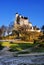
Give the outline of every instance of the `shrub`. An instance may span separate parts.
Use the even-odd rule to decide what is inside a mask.
[[[0,49],[1,51],[4,47],[3,45],[2,47],[2,42],[0,42]]]

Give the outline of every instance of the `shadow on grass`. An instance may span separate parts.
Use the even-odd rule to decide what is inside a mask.
[[[21,49],[26,49],[32,47],[32,44],[28,43],[19,43],[18,46],[19,47],[23,48]]]
[[[9,51],[13,52],[17,51],[21,51],[29,48],[32,47],[32,44],[26,43],[13,43],[9,42],[12,44],[15,44],[10,46],[10,50]]]
[[[0,42],[0,50],[1,50],[5,47],[3,46],[2,45],[3,42]]]
[[[44,43],[41,43],[37,42],[39,43],[34,43],[32,48],[32,52],[44,52]]]

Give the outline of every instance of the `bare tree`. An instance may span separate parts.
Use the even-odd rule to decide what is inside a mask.
[[[13,29],[14,23],[15,22],[10,22],[9,27],[8,25],[7,30],[8,36],[10,32],[11,33]]]
[[[1,27],[2,31],[2,36],[5,36],[6,30],[6,26],[2,25]]]

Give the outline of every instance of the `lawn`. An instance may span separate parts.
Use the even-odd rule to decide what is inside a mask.
[[[17,43],[5,42],[0,42],[0,44],[3,44],[1,45],[5,47],[6,46],[11,48],[10,51],[15,52],[16,51],[20,51],[31,47],[33,45],[30,43]]]
[[[0,45],[1,43],[3,47],[4,46],[10,47],[11,45],[15,46],[19,46],[24,48],[25,46],[25,48],[31,46],[33,44],[29,43],[20,43],[8,42],[0,42]]]
[[[1,45],[2,43],[2,46],[6,47],[4,46],[10,47],[10,50],[8,50],[12,52],[16,52],[16,51],[20,53],[18,54],[22,53],[26,53],[39,52],[44,52],[44,43],[39,44],[41,43],[32,43],[34,44],[28,43],[20,43],[8,42],[0,42]],[[21,50],[25,50],[28,49],[27,51],[23,51]]]
[[[9,47],[10,45],[10,43],[8,42],[2,42],[2,46],[6,46]]]

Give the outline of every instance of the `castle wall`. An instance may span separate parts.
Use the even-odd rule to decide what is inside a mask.
[[[30,27],[26,30],[31,31],[35,31],[39,32],[41,31],[33,28],[35,27],[33,27],[31,22],[29,22],[27,17],[22,16],[17,13],[16,16],[14,26],[15,28],[19,28],[16,26],[21,25],[19,26],[28,25]],[[17,17],[19,17],[19,21],[17,21]],[[19,23],[19,24],[18,25],[18,23]]]

